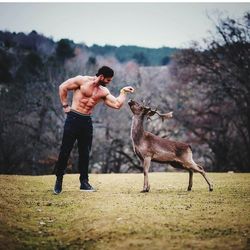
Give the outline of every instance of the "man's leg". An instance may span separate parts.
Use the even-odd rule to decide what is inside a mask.
[[[88,174],[89,160],[92,143],[93,131],[92,123],[88,121],[88,124],[80,134],[78,137],[78,144],[79,158],[78,167],[80,174],[80,179],[81,185],[80,189],[86,191],[94,191],[94,190],[88,182]]]
[[[62,184],[63,176],[67,167],[67,163],[69,158],[70,153],[76,140],[76,133],[74,130],[74,128],[70,118],[68,117],[65,123],[63,135],[62,142],[59,155],[58,160],[55,166],[55,174],[57,178],[55,186],[54,191],[55,194],[59,194],[62,190]]]

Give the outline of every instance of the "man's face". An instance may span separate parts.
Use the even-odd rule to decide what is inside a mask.
[[[100,81],[100,85],[105,86],[109,84],[112,80],[112,77],[107,77],[101,76]]]

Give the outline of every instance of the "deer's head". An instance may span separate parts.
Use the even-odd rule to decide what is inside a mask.
[[[155,114],[157,114],[162,120],[171,118],[173,117],[172,113],[174,112],[170,112],[168,113],[162,114],[157,111],[157,109],[153,110],[148,106],[147,107],[144,103],[142,104],[141,104],[133,100],[129,100],[128,103],[129,106],[133,114],[136,115],[146,116],[148,119]]]

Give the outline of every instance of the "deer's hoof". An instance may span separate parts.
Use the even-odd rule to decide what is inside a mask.
[[[192,191],[192,189],[190,188],[188,188],[187,191]]]
[[[149,192],[150,188],[148,187],[144,189],[140,192],[143,193]]]
[[[150,185],[146,186],[144,186],[142,191],[140,192],[142,193],[149,192],[150,188]]]
[[[209,190],[211,193],[213,191],[213,187],[210,187]]]

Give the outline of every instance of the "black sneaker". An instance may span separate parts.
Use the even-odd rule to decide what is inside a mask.
[[[87,180],[83,180],[82,182],[81,180],[80,191],[95,192],[96,190],[91,186]]]
[[[63,176],[58,176],[60,177],[57,177],[54,189],[54,194],[56,194],[56,195],[61,193],[62,191],[62,186]]]

